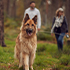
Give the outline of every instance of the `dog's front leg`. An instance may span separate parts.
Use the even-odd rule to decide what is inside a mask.
[[[33,66],[32,66],[34,62],[35,57],[35,53],[32,53],[29,60],[30,60],[29,65],[31,69],[32,70],[33,70]]]
[[[23,67],[26,69],[24,70],[29,70],[29,55],[24,53],[23,54]]]
[[[18,54],[20,55],[19,60],[19,68],[22,67],[23,63],[22,65],[22,53]]]

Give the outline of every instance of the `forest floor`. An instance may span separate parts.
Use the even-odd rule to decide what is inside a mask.
[[[34,70],[70,70],[70,60],[69,61],[70,58],[70,54],[65,53],[61,51],[59,52],[57,48],[57,45],[50,42],[38,41],[36,56],[34,63],[33,67],[34,65]],[[19,70],[18,67],[18,60],[14,59],[14,51],[15,41],[7,40],[5,40],[5,42],[7,46],[7,47],[2,48],[4,47],[0,47],[0,70]],[[68,57],[69,59],[67,59]]]
[[[41,33],[38,37],[40,37],[37,39],[39,39],[37,46],[37,48],[36,57],[33,65],[34,69],[35,70],[70,70],[70,46],[66,45],[66,43],[65,44],[64,42],[64,47],[63,51],[58,51],[57,45],[55,40],[54,37],[52,39],[51,35]],[[15,23],[15,21],[9,20],[8,19],[5,23],[5,42],[7,46],[8,47],[1,47],[0,45],[0,70],[19,70],[18,65],[18,60],[16,59],[14,59],[14,52],[15,42],[16,38],[20,31],[20,26]],[[40,40],[41,39],[45,39],[46,38],[45,42],[44,40]],[[65,43],[66,41],[66,40],[65,38]],[[44,35],[41,35],[42,34]]]

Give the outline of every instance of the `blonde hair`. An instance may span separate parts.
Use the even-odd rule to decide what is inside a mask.
[[[59,16],[59,12],[63,12],[63,16],[65,16],[64,11],[61,11],[60,8],[56,10],[56,16]]]

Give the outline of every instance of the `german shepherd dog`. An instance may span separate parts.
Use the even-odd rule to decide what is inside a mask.
[[[16,40],[15,52],[15,56],[19,61],[19,68],[23,66],[23,70],[29,70],[30,67],[31,69],[32,70],[33,70],[33,66],[32,66],[34,62],[35,56],[37,45],[37,38],[36,31],[37,19],[37,15],[32,19],[30,19],[28,14],[27,13],[23,21],[21,31]]]

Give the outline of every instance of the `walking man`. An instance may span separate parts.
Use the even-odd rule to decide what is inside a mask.
[[[25,18],[26,12],[29,16],[31,20],[35,15],[37,15],[37,27],[38,31],[40,31],[41,25],[41,18],[40,11],[36,8],[35,7],[35,2],[33,1],[30,2],[30,7],[29,8],[25,10],[24,16]]]

